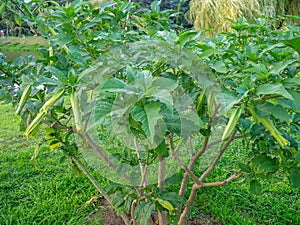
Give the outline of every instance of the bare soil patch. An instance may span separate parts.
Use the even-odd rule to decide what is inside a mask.
[[[100,206],[99,212],[92,214],[91,217],[92,221],[97,221],[103,224],[108,225],[125,225],[123,221],[120,217],[118,217],[116,213],[112,208],[106,201],[102,201],[101,204],[101,208]],[[193,218],[193,219],[189,221],[188,225],[221,225],[221,223],[216,220],[210,215],[204,212],[200,212],[199,218]],[[157,219],[156,222],[158,222]]]

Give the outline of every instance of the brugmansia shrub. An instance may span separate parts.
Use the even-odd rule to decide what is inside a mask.
[[[291,185],[298,189],[300,185],[299,119],[300,107],[299,28],[295,27],[282,31],[272,30],[263,19],[257,19],[254,24],[249,24],[244,20],[238,20],[232,25],[233,32],[207,39],[196,31],[178,31],[168,18],[167,12],[160,12],[155,4],[148,10],[138,8],[132,3],[118,1],[97,6],[85,1],[78,0],[65,7],[51,6],[31,22],[49,42],[49,48],[40,49],[38,58],[20,57],[10,64],[2,54],[0,60],[1,80],[0,99],[14,103],[21,118],[21,127],[28,137],[43,132],[51,150],[63,150],[77,176],[85,174],[105,199],[110,203],[126,224],[153,224],[153,214],[157,212],[159,224],[187,224],[193,204],[200,189],[215,186],[222,186],[242,176],[256,195],[262,191],[261,180],[279,172],[289,178]],[[226,179],[211,180],[209,176],[228,147],[235,142],[242,143],[249,153],[248,161],[237,164],[226,162],[233,166]],[[91,169],[97,171],[112,184],[108,187],[92,176]],[[37,148],[31,161],[36,165]]]

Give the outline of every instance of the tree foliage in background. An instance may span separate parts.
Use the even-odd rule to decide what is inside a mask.
[[[188,16],[196,29],[212,29],[211,34],[215,34],[219,32],[228,30],[231,22],[225,19],[235,20],[238,18],[244,17],[250,21],[253,21],[255,17],[265,15],[276,18],[277,17],[285,15],[296,15],[296,16],[300,14],[300,2],[296,0],[229,0],[220,0],[216,1],[212,0],[192,0],[190,3],[190,9],[188,13]],[[277,25],[278,27],[283,22],[280,20]]]

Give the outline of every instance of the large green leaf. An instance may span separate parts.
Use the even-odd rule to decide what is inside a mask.
[[[270,71],[271,73],[276,75],[277,74],[278,74],[283,70],[289,66],[291,64],[299,60],[295,59],[290,59],[292,60],[287,60],[281,61],[273,65],[273,66]]]
[[[211,68],[215,70],[216,72],[221,73],[226,73],[228,72],[228,68],[227,70],[225,63],[224,65],[224,62],[220,61],[216,62],[215,64],[211,65]]]
[[[280,95],[288,99],[293,100],[294,100],[292,95],[287,91],[281,83],[277,83],[275,84],[264,84],[259,86],[256,91],[257,94],[275,95]]]
[[[290,117],[288,113],[284,108],[283,106],[278,104],[276,105],[273,104],[269,102],[261,102],[263,103],[258,103],[256,106],[256,110],[259,116],[263,117],[264,118],[268,117],[271,115],[272,115],[276,118],[282,121],[287,121],[291,118]]]
[[[269,156],[264,155],[260,155],[251,160],[251,164],[252,163],[254,168],[256,168],[256,171],[261,172],[273,172],[277,171],[279,167],[278,166],[276,163],[276,160],[269,157]]]
[[[55,67],[51,66],[48,66],[44,68],[48,71],[62,83],[64,84],[68,84],[69,83],[67,77],[67,75],[61,70]]]
[[[292,102],[292,109],[296,112],[300,113],[300,92],[298,91],[293,90],[289,90],[289,92],[292,96],[294,100]]]
[[[293,187],[298,188],[300,188],[300,168],[295,166],[296,167],[291,168],[289,171],[289,176],[290,174],[289,178],[293,186]]]
[[[225,113],[224,114],[230,110],[234,105],[239,103],[242,99],[246,97],[248,93],[247,91],[242,95],[236,95],[235,93],[227,91],[224,91],[224,92],[217,95],[216,100],[220,105],[220,107],[221,113]]]
[[[3,3],[0,5],[0,15],[3,13],[6,7],[7,2],[3,1],[5,2],[1,2]]]
[[[133,118],[138,121],[142,124],[141,126],[147,137],[150,142],[151,147],[157,146],[161,141],[165,133],[166,129],[166,128],[162,120],[162,116],[160,113],[160,108],[161,106],[159,102],[153,102],[153,101],[143,105],[135,105],[131,111],[132,115]]]
[[[134,94],[135,92],[134,88],[133,88],[127,84],[123,81],[119,79],[115,78],[110,78],[112,79],[107,80],[103,85],[101,89],[105,91],[112,92],[123,92],[129,94]]]
[[[153,210],[154,212],[155,207],[154,203],[150,202],[142,202],[142,203],[137,205],[135,209],[134,216],[136,220],[140,222],[140,225],[147,225],[149,224],[149,220],[151,216],[152,212]]]
[[[149,90],[147,90],[147,96],[152,97],[153,97],[161,102],[166,104],[168,105],[172,105],[173,103],[172,91],[178,86],[176,82],[176,81],[170,79],[164,78],[159,77],[154,80],[149,88]]]
[[[287,45],[288,46],[292,47],[294,49],[300,54],[300,37],[298,37],[291,39],[287,40],[283,40],[283,43]]]

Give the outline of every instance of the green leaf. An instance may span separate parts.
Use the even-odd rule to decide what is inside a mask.
[[[264,155],[260,155],[251,160],[251,164],[252,163],[254,168],[256,168],[256,171],[261,172],[274,172],[278,170],[279,168],[277,164],[276,165],[276,160],[271,158],[271,157]]]
[[[164,157],[168,157],[169,155],[169,149],[168,149],[166,144],[164,139],[155,149],[155,152],[160,155]]]
[[[176,82],[176,81],[170,79],[164,78],[159,77],[154,80],[148,90],[146,90],[146,96],[149,97],[154,97],[154,99],[166,104],[167,105],[173,105],[173,101],[172,92],[178,86]]]
[[[243,172],[250,173],[252,172],[251,168],[248,164],[240,163],[238,165],[239,167]]]
[[[217,103],[221,104],[220,105],[220,107],[221,113],[225,113],[224,114],[230,110],[234,105],[239,103],[243,98],[247,96],[248,92],[246,92],[242,95],[235,95],[234,93],[226,91],[220,94],[218,94],[217,99]]]
[[[278,104],[276,105],[273,104],[269,102],[264,102],[256,104],[256,108],[258,115],[265,118],[265,117],[269,117],[271,115],[280,120],[281,121],[287,121],[291,118],[290,117],[287,111],[283,107],[283,106]]]
[[[228,69],[227,69],[225,64],[223,63],[225,62],[219,61],[218,62],[212,65],[211,64],[211,68],[215,70],[216,72],[221,73],[227,73],[228,71]]]
[[[18,26],[22,26],[22,22],[20,17],[16,14],[14,15],[14,19],[16,23]]]
[[[164,208],[170,211],[173,211],[174,209],[173,205],[168,201],[163,199],[157,198],[156,197],[157,202]]]
[[[265,48],[264,48],[262,52],[258,54],[258,58],[262,57],[264,54],[274,49],[275,48],[279,48],[284,46],[284,44],[282,43],[276,43],[278,44],[271,45]]]
[[[270,71],[270,73],[275,74],[275,75],[280,73],[280,72],[286,68],[291,64],[299,60],[297,59],[293,59],[289,60],[286,60],[278,62],[279,63],[274,64]]]
[[[142,128],[149,140],[152,145],[156,146],[156,140],[158,140],[160,144],[161,138],[164,136],[166,128],[162,127],[162,117],[160,114],[160,103],[158,102],[150,102],[143,106],[139,105],[134,106],[132,110],[132,115],[134,119],[141,122],[142,124]]]
[[[71,6],[70,6],[66,8],[64,7],[63,6],[63,10],[66,15],[70,17],[74,14],[75,10],[75,8]]]
[[[265,74],[269,72],[268,71],[265,65],[263,64],[257,64],[251,63],[251,65],[252,67],[244,69],[243,71],[255,73],[261,74]]]
[[[134,94],[135,92],[133,88],[132,88],[123,81],[119,79],[115,78],[113,78],[108,80],[103,84],[103,85],[101,89],[105,91],[112,92],[123,92],[129,94]]]
[[[300,37],[298,37],[291,39],[287,40],[283,40],[283,43],[290,47],[292,47],[294,49],[300,54]]]
[[[293,100],[294,100],[292,95],[287,91],[281,83],[277,83],[275,84],[265,84],[261,85],[257,88],[256,93],[259,94],[280,95],[288,99]]]
[[[179,34],[177,41],[176,41],[178,44],[185,45],[185,44],[198,39],[199,37],[202,33],[198,31],[193,30],[190,30],[186,31],[182,32],[184,33]]]
[[[3,1],[5,2],[1,2],[3,3],[0,5],[0,15],[3,13],[6,7],[7,2]]]
[[[260,195],[262,192],[262,187],[259,181],[254,179],[255,180],[251,180],[250,183],[250,189],[252,193],[256,195]]]
[[[289,90],[289,92],[292,96],[293,98],[292,102],[291,106],[292,104],[292,109],[296,112],[300,113],[300,95],[299,91]]]
[[[160,197],[163,199],[169,201],[173,205],[175,206],[180,204],[184,202],[184,200],[181,196],[174,192],[168,192],[164,194]]]
[[[120,191],[116,192],[114,194],[110,195],[110,198],[112,206],[117,210],[117,208],[118,208],[124,203],[125,197]]]
[[[294,188],[300,188],[300,168],[296,166],[292,168],[289,171],[289,177],[290,181],[292,184]]]
[[[67,77],[67,75],[62,71],[55,67],[52,66],[48,66],[44,68],[48,71],[62,83],[64,84],[68,84],[69,83]]]
[[[154,212],[155,207],[154,203],[150,202],[142,202],[142,203],[137,205],[135,209],[134,216],[137,221],[140,222],[140,225],[147,225],[149,224],[149,220],[151,216],[152,212],[153,210]]]

